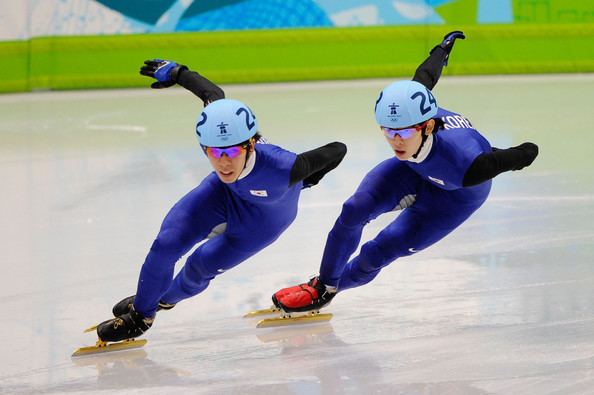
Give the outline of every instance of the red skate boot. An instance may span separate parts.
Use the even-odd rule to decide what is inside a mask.
[[[319,276],[316,276],[307,283],[282,289],[272,296],[272,300],[275,306],[287,313],[293,312],[316,311],[328,305],[332,299],[336,294],[336,288],[327,286],[323,284],[319,281]]]

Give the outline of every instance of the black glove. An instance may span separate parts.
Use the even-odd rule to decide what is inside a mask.
[[[175,85],[178,81],[179,73],[183,70],[188,70],[187,66],[179,65],[172,61],[157,59],[150,60],[146,60],[140,70],[140,74],[157,79],[150,87],[155,89],[166,88]]]
[[[520,170],[525,167],[530,166],[538,155],[539,149],[537,145],[533,143],[529,142],[524,143],[517,146],[509,148],[508,151],[514,151],[519,154],[514,157],[515,163],[509,161],[511,170]],[[502,153],[507,150],[501,150],[493,147],[493,152],[496,152],[496,154]],[[511,155],[507,156],[511,158]]]
[[[447,66],[449,57],[455,41],[457,39],[465,39],[465,34],[461,31],[453,31],[446,34],[442,42],[438,45],[433,48],[430,52],[431,55],[437,48],[441,48],[447,53],[444,59],[444,66]]]

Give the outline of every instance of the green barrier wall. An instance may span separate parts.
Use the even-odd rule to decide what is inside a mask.
[[[340,79],[411,76],[419,63],[433,46],[441,41],[444,33],[456,29],[464,30],[468,39],[457,44],[447,71],[449,75],[594,72],[594,24],[537,25],[442,26],[309,29],[133,35],[35,38],[25,42],[0,42],[0,50],[12,60],[2,68],[9,73],[0,82],[0,92],[21,91],[44,89],[78,89],[147,86],[146,78],[139,75],[138,70],[144,59],[157,57],[176,60],[203,74],[217,83],[233,83]]]

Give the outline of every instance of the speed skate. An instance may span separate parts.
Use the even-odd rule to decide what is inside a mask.
[[[322,313],[318,310],[315,310],[307,312],[287,313],[280,309],[272,306],[271,308],[252,311],[244,315],[244,318],[255,318],[270,315],[276,315],[276,317],[266,318],[261,319],[256,325],[257,328],[264,328],[285,326],[309,324],[310,323],[327,322],[334,316],[330,313]]]
[[[134,339],[130,339],[118,342],[109,343],[102,340],[99,338],[94,346],[87,346],[79,348],[72,353],[72,357],[75,357],[89,355],[103,353],[117,351],[132,349],[143,347],[148,341],[144,339],[138,340]],[[95,331],[97,326],[96,325],[89,328],[84,331],[85,333]]]

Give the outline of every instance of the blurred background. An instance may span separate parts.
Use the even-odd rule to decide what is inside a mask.
[[[130,70],[138,69],[138,59],[161,57],[192,65],[218,83],[344,79],[409,76],[418,63],[445,33],[451,30],[462,30],[473,39],[456,49],[456,60],[448,70],[448,75],[590,72],[594,70],[594,2],[587,0],[225,0],[27,0],[15,2],[3,1],[0,5],[0,51],[11,59],[3,65],[0,92],[46,89],[76,89],[144,86],[142,78]]]

